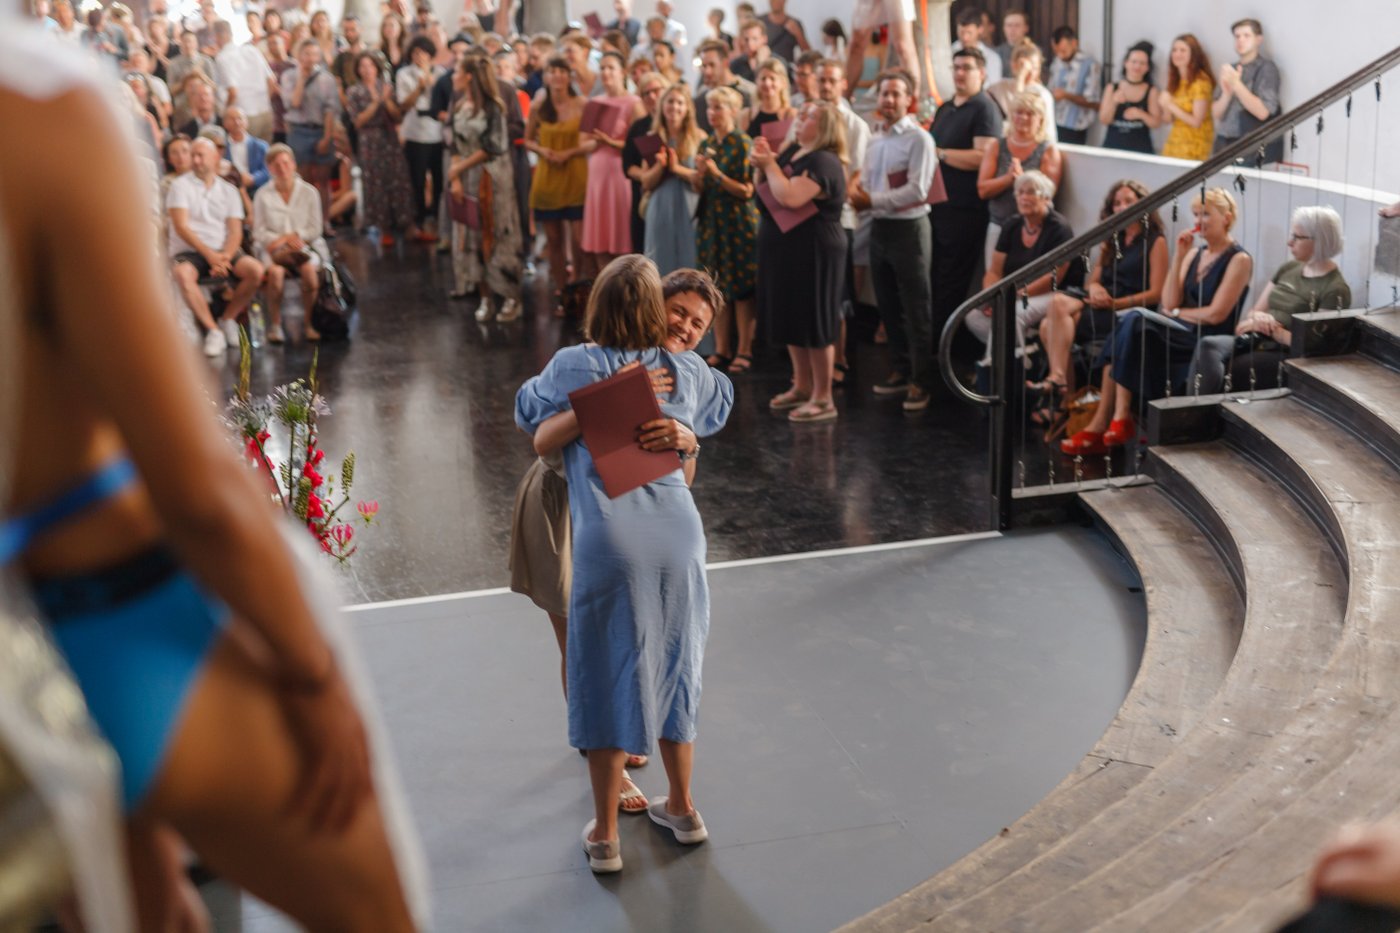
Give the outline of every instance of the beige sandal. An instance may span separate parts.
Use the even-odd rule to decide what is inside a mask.
[[[619,799],[619,811],[623,813],[637,814],[646,812],[649,804],[645,795],[624,771],[622,789]],[[629,802],[633,806],[628,806]]]
[[[788,416],[789,421],[799,423],[813,423],[834,420],[839,416],[833,401],[823,401],[821,402],[812,402],[791,411]]]
[[[810,400],[810,394],[799,394],[793,387],[771,398],[768,406],[773,411],[784,411],[797,408]]]

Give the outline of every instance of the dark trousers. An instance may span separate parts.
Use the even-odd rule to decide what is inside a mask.
[[[1089,129],[1077,130],[1057,125],[1056,130],[1059,143],[1085,145],[1087,143]]]
[[[414,222],[420,226],[425,220],[436,218],[443,185],[443,155],[444,147],[442,143],[420,143],[411,141],[405,143],[405,152],[408,163],[414,203]],[[425,197],[428,177],[432,177],[431,202]]]
[[[933,386],[933,332],[931,328],[931,300],[928,270],[932,254],[932,237],[927,217],[911,219],[876,219],[872,221],[870,244],[870,272],[879,312],[885,326],[895,369],[926,392]]]
[[[1185,332],[1149,320],[1135,311],[1121,315],[1112,339],[1101,352],[1101,361],[1111,360],[1113,378],[1119,385],[1133,393],[1135,406],[1139,412],[1145,412],[1147,402],[1167,396],[1169,383],[1172,393],[1181,394],[1190,389],[1185,384],[1192,360],[1198,349],[1198,335],[1195,328]]]
[[[932,208],[930,214],[932,229],[933,255],[931,275],[933,332],[938,335],[954,310],[968,298],[973,281],[982,263],[989,217],[985,209],[955,207],[945,203]]]

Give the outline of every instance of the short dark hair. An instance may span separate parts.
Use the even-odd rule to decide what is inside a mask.
[[[1020,8],[1012,8],[1004,12],[1002,17],[1003,23],[1009,18],[1015,16],[1020,17],[1029,27],[1029,17],[1026,11]]]
[[[1239,20],[1232,24],[1231,29],[1232,35],[1234,30],[1242,26],[1247,26],[1251,28],[1255,35],[1259,36],[1263,35],[1262,25],[1258,19],[1250,18],[1245,18]]]
[[[730,49],[727,43],[718,39],[709,39],[699,45],[696,54],[702,56],[709,52],[714,52],[727,62],[729,55]]]
[[[899,80],[904,84],[907,92],[912,96],[917,94],[917,82],[909,71],[902,68],[891,68],[883,71],[878,74],[875,81],[876,90],[887,80]]]
[[[979,8],[973,7],[965,9],[959,13],[956,19],[956,26],[960,27],[964,26],[973,25],[980,27],[982,23],[983,11]]]
[[[794,66],[807,66],[814,69],[820,66],[825,57],[824,52],[814,49],[809,49],[798,56],[794,63]]]
[[[725,305],[725,298],[708,272],[692,268],[679,268],[665,275],[661,280],[663,297],[666,301],[679,294],[693,293],[710,307],[712,320]]]
[[[406,51],[410,59],[414,52],[420,50],[424,51],[431,57],[435,57],[438,51],[436,45],[432,39],[426,35],[420,34],[413,37],[409,43]]]
[[[673,43],[668,40],[662,39],[651,42],[651,47],[653,50],[658,46],[666,48],[674,57],[675,53],[675,48]]]
[[[952,58],[956,59],[960,57],[974,59],[978,64],[981,69],[985,70],[986,64],[986,57],[980,48],[971,48],[963,47],[953,52]]]
[[[1069,39],[1078,40],[1077,32],[1071,27],[1066,24],[1056,28],[1052,33],[1052,43],[1057,44],[1062,41]]]

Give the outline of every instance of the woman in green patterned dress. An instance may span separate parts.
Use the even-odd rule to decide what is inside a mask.
[[[719,87],[706,94],[707,115],[713,131],[697,156],[697,188],[703,192],[698,218],[698,250],[700,265],[709,271],[725,298],[725,307],[716,309],[714,327],[716,352],[707,362],[735,373],[747,371],[752,366],[752,346],[755,330],[754,301],[758,215],[749,163],[752,139],[736,127],[737,116],[744,102],[733,88]],[[737,323],[737,352],[730,358],[731,323]]]

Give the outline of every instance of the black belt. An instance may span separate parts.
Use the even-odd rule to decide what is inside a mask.
[[[34,600],[49,623],[60,622],[66,618],[93,613],[134,600],[167,582],[182,570],[178,560],[165,544],[156,544],[131,557],[107,567],[67,576],[30,580]]]

